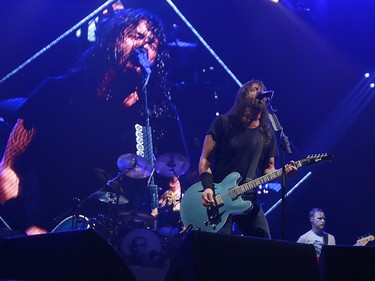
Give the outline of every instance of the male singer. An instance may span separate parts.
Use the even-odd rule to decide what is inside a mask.
[[[8,223],[15,229],[24,231],[28,234],[44,233],[51,230],[60,220],[76,211],[85,213],[86,201],[73,205],[73,198],[80,198],[82,201],[104,185],[95,173],[95,168],[117,172],[116,161],[121,154],[135,150],[134,124],[143,118],[144,107],[142,89],[146,78],[151,73],[148,85],[150,89],[149,104],[154,109],[162,106],[162,101],[168,99],[166,67],[168,55],[166,51],[166,39],[161,22],[156,16],[146,11],[137,9],[117,11],[114,16],[97,28],[97,41],[81,58],[75,67],[62,76],[49,78],[39,85],[20,110],[19,117],[10,136],[0,167],[0,202],[3,206]],[[137,190],[137,194],[145,194],[144,190]]]

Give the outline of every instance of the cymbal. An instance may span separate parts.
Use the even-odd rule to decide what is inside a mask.
[[[120,171],[129,177],[139,179],[148,177],[151,173],[152,169],[152,167],[145,158],[142,157],[135,154],[127,153],[129,154],[124,154],[119,157],[117,161],[117,165]]]
[[[100,201],[106,203],[116,204],[117,200],[117,194],[112,192],[102,191],[98,191],[93,194],[95,198],[96,198]],[[119,195],[119,204],[125,204],[129,203],[129,201],[125,196],[121,195]]]
[[[108,186],[112,188],[113,190],[123,192],[123,190],[118,181],[109,181],[115,178],[110,175],[110,174],[103,170],[99,168],[94,168],[96,174],[100,179],[103,182]]]
[[[130,210],[128,211],[119,212],[118,215],[119,218],[125,221],[138,221],[151,222],[157,219],[150,214],[145,213],[134,210]]]
[[[168,177],[179,176],[185,174],[188,170],[190,166],[190,164],[187,158],[180,154],[176,153],[167,153],[158,157],[155,162],[155,171],[161,175]]]

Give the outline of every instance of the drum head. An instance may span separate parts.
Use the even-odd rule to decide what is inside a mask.
[[[57,225],[51,232],[67,231],[75,229],[86,229],[90,227],[88,218],[82,215],[79,215],[78,218],[73,217],[75,216],[70,216],[66,218]]]
[[[171,238],[179,234],[179,229],[176,227],[170,227],[166,226],[168,227],[161,227],[157,229],[157,232],[163,237],[167,238]]]
[[[155,260],[161,255],[162,247],[161,241],[156,233],[151,230],[141,228],[132,230],[126,233],[120,244],[120,248],[121,254],[125,260],[128,265],[133,265],[146,266],[151,265],[152,267],[155,263]]]

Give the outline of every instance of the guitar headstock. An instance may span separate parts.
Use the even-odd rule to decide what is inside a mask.
[[[303,161],[303,165],[310,165],[320,163],[320,162],[331,161],[333,160],[333,155],[326,153],[320,153],[322,154],[317,154],[309,155],[302,160]]]
[[[358,246],[365,246],[368,242],[373,241],[375,240],[375,237],[373,235],[369,235],[367,236],[366,236],[357,240],[355,245]]]

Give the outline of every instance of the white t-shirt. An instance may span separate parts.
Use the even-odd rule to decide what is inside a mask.
[[[317,256],[320,256],[324,242],[323,240],[323,236],[319,236],[315,234],[312,230],[310,230],[298,238],[297,243],[301,243],[310,244],[314,245],[314,246]],[[328,245],[336,245],[335,238],[333,235],[327,233],[328,237]]]

